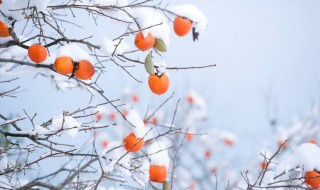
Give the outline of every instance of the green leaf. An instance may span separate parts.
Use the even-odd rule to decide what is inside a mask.
[[[150,74],[154,74],[154,66],[151,53],[150,51],[149,53],[146,57],[145,60],[145,67],[146,71]]]
[[[166,52],[167,51],[167,47],[162,39],[156,38],[154,46],[155,49],[161,52]]]

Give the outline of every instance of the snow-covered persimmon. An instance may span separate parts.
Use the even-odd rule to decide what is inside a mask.
[[[78,67],[75,72],[76,73],[74,73],[76,77],[82,80],[87,80],[92,78],[95,72],[94,65],[93,67],[92,63],[86,60],[83,60],[78,63]]]
[[[174,29],[175,33],[179,36],[184,36],[189,33],[189,30],[190,32],[192,26],[192,22],[189,19],[181,17],[177,17],[174,21]]]
[[[168,90],[170,82],[169,81],[169,77],[165,74],[160,75],[162,76],[158,76],[154,74],[152,74],[151,76],[150,74],[148,81],[149,87],[153,93],[160,95],[165,93]]]
[[[58,73],[63,74],[71,74],[73,72],[73,68],[74,68],[73,62],[71,58],[66,56],[62,56],[64,57],[59,57],[55,60],[54,64],[54,68]]]
[[[132,152],[136,152],[140,150],[143,146],[144,144],[144,140],[141,138],[137,138],[134,133],[130,133],[127,137],[123,139],[123,141],[125,144],[124,146],[127,151]]]
[[[320,190],[320,188],[318,188],[316,187],[319,187],[320,185],[320,174],[317,172],[313,170],[314,171],[310,171],[306,172],[304,178],[305,176],[305,183],[309,185],[313,188],[317,188],[317,189]]]
[[[6,37],[10,36],[10,33],[8,28],[4,23],[0,21],[0,37]]]
[[[43,62],[47,57],[47,49],[43,46],[38,44],[35,44],[31,45],[28,49],[28,54],[30,59],[34,62],[38,64]]]
[[[154,36],[150,33],[148,33],[146,37],[144,37],[142,32],[140,32],[136,35],[135,40],[135,45],[138,49],[142,51],[146,51],[150,49],[154,46],[155,42],[155,40]]]
[[[317,144],[317,140],[315,139],[311,139],[307,142],[314,144]]]
[[[167,176],[167,168],[165,166],[151,165],[150,164],[149,171],[150,180],[154,182],[158,182],[161,183],[165,181]]]

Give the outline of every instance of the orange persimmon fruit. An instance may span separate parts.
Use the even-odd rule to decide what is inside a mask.
[[[154,182],[158,182],[161,183],[165,181],[167,176],[167,168],[165,166],[151,165],[150,164],[149,171],[150,180]]]
[[[116,118],[116,113],[115,112],[111,112],[109,116],[111,120],[117,119]]]
[[[10,33],[8,28],[4,23],[0,21],[0,37],[6,37],[10,36]]]
[[[102,118],[102,114],[100,113],[98,113],[95,115],[96,119],[97,120],[101,120]]]
[[[193,96],[189,95],[187,98],[188,103],[193,104],[194,100]]]
[[[139,99],[138,95],[133,95],[132,98],[133,103],[134,102],[138,102],[139,100]]]
[[[107,148],[107,147],[109,143],[107,140],[103,140],[105,141],[102,141],[102,146],[103,148]]]
[[[35,44],[31,45],[28,49],[28,54],[30,59],[34,62],[38,64],[43,62],[47,57],[47,49],[43,46],[38,44]]]
[[[162,74],[160,77],[154,74],[152,74],[151,76],[150,74],[148,81],[149,87],[153,93],[160,95],[165,93],[168,90],[170,82],[169,83],[169,78],[166,74]]]
[[[261,170],[262,169],[266,169],[267,165],[267,162],[264,161],[260,163]]]
[[[226,139],[228,138],[224,139],[224,144],[228,146],[233,146],[234,145],[234,141],[231,139]]]
[[[186,138],[189,142],[190,141],[193,139],[193,134],[188,133],[186,134]]]
[[[206,150],[204,155],[205,155],[206,158],[210,158],[211,156],[211,151],[210,150]]]
[[[125,143],[124,147],[127,151],[132,152],[136,152],[140,150],[144,144],[144,140],[141,138],[137,138],[134,133],[130,133],[127,137],[123,139],[124,144]]]
[[[181,17],[177,17],[174,21],[174,29],[175,33],[179,36],[184,36],[189,33],[189,30],[190,32],[192,26],[192,22],[189,19]]]
[[[150,33],[145,37],[144,37],[142,32],[140,32],[136,35],[135,40],[135,45],[138,49],[142,51],[146,51],[150,49],[154,46],[155,42],[155,40],[154,36]]]
[[[54,64],[54,68],[58,73],[63,74],[71,74],[73,72],[73,68],[74,68],[73,62],[71,58],[66,56],[62,56],[64,57],[59,57],[55,60]]]
[[[316,188],[319,190],[320,188],[317,188],[318,187],[320,186],[320,174],[317,172],[313,170],[314,171],[310,171],[306,172],[304,178],[305,176],[305,180],[304,182],[309,185],[313,188]]]
[[[92,78],[95,72],[94,65],[93,67],[92,63],[86,60],[83,60],[78,63],[78,67],[74,73],[74,75],[78,78],[82,80],[87,80]]]

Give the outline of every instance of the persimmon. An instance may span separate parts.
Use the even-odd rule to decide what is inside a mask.
[[[190,141],[193,139],[193,134],[188,133],[186,134],[186,138],[189,142]]]
[[[234,141],[231,139],[224,139],[224,144],[228,146],[233,146],[234,145]]]
[[[59,57],[55,60],[54,64],[54,68],[58,73],[63,74],[71,74],[73,72],[74,66],[73,62],[71,58],[66,56],[62,56],[64,57]]]
[[[102,114],[100,113],[98,113],[95,115],[96,119],[97,120],[101,120],[102,118]]]
[[[4,23],[0,21],[0,37],[6,37],[10,36],[10,33],[8,28]]]
[[[211,157],[211,151],[210,150],[206,150],[204,156],[205,154],[206,159],[207,158]]]
[[[177,17],[174,21],[174,29],[175,33],[179,36],[184,36],[189,33],[189,30],[190,32],[192,26],[192,22],[189,19],[181,17]]]
[[[95,72],[94,66],[90,62],[86,60],[83,60],[78,63],[78,67],[74,73],[74,75],[78,78],[82,80],[87,80],[92,78]]]
[[[262,169],[266,169],[267,165],[267,162],[264,161],[260,163],[261,170]]]
[[[157,117],[154,117],[151,119],[151,123],[155,125],[158,124],[158,120]]]
[[[210,170],[211,173],[217,173],[218,169],[216,167],[212,167]]]
[[[107,148],[107,147],[109,143],[107,140],[103,140],[105,141],[102,141],[102,146],[103,148]]]
[[[310,143],[317,144],[317,140],[316,139],[312,139],[308,141]]]
[[[150,180],[154,182],[158,182],[161,183],[165,181],[167,176],[167,168],[165,166],[151,165],[150,164],[149,171]]]
[[[116,119],[116,113],[112,112],[111,111],[109,118],[110,116],[111,121],[112,120]]]
[[[124,146],[127,151],[132,152],[136,152],[140,150],[144,144],[144,140],[141,138],[137,138],[134,133],[130,133],[123,141],[125,144]]]
[[[279,147],[282,146],[282,149],[286,149],[288,144],[286,141],[279,140],[277,143]]]
[[[142,51],[146,51],[150,49],[154,46],[155,42],[155,40],[154,36],[150,33],[148,33],[146,37],[144,37],[142,32],[140,32],[136,35],[135,40],[135,45],[138,49]]]
[[[122,113],[125,117],[126,116],[128,115],[128,110],[123,110]]]
[[[313,170],[314,171],[309,171],[305,173],[305,183],[309,185],[313,188],[316,188],[319,190],[320,188],[317,188],[318,187],[320,186],[320,174],[317,172]]]
[[[187,98],[187,101],[191,104],[193,104],[194,100],[193,96],[189,95]]]
[[[138,102],[139,98],[138,95],[133,95],[132,98],[133,103],[134,102]]]
[[[34,62],[38,64],[43,62],[47,57],[47,49],[43,46],[38,44],[35,44],[31,45],[28,49],[28,54],[30,59]]]
[[[169,78],[166,74],[162,74],[160,77],[154,74],[152,74],[151,76],[150,74],[148,81],[149,87],[153,93],[160,95],[165,93],[168,90],[170,82],[169,83]]]

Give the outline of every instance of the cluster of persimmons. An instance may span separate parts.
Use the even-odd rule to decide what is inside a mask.
[[[136,35],[135,40],[135,44],[138,49],[142,51],[146,51],[149,50],[154,47],[157,51],[165,52],[167,48],[166,47],[162,40],[160,39],[155,38],[150,31],[145,37],[142,32],[140,32]],[[170,84],[169,77],[165,73],[161,73],[160,77],[159,74],[152,71],[153,72],[149,72],[150,75],[148,81],[149,87],[152,92],[159,95],[163,94],[168,91],[169,85]],[[192,25],[192,21],[186,18],[180,17],[179,16],[174,20],[174,24],[173,26],[175,33],[179,36],[184,36],[190,32]]]
[[[82,60],[76,63],[72,58],[67,56],[63,56],[56,59],[53,65],[55,71],[61,74],[74,76],[82,80],[87,80],[92,78],[95,72],[93,64],[87,60]],[[143,52],[149,50],[154,47],[157,50],[163,52],[167,51],[166,46],[161,39],[156,38],[149,32],[145,37],[141,31],[135,36],[135,46]],[[154,93],[160,95],[165,93],[168,89],[170,84],[168,75],[164,73],[156,73],[152,72],[149,77],[148,82],[150,90]],[[39,64],[45,61],[48,55],[46,47],[39,44],[32,44],[28,49],[28,54],[30,59],[37,64]],[[175,33],[179,36],[184,36],[190,32],[193,23],[189,19],[177,16],[174,22],[173,26]],[[4,23],[0,21],[0,37],[6,37],[10,36],[10,32],[8,28]],[[153,71],[153,64],[152,69]]]

